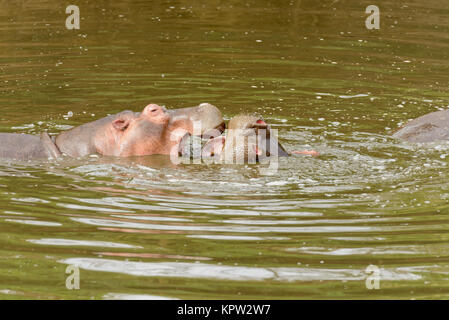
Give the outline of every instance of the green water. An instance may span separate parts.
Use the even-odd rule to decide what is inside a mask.
[[[315,149],[321,153],[321,157],[297,156],[281,159],[276,174],[263,175],[258,165],[213,166],[198,164],[175,166],[164,156],[118,159],[95,157],[35,163],[0,162],[0,299],[12,299],[203,298],[244,299],[352,298],[449,299],[449,145],[445,143],[418,146],[392,139],[388,134],[409,119],[448,106],[449,6],[441,1],[217,1],[74,1],[81,11],[81,29],[65,29],[65,3],[53,1],[4,1],[0,2],[0,131],[36,134],[46,130],[52,134],[125,109],[139,111],[151,101],[171,108],[186,107],[208,101],[221,109],[226,120],[240,112],[258,112],[279,131],[279,139],[287,150]],[[380,30],[365,29],[366,7],[371,4],[380,6]],[[66,289],[67,265],[80,267],[80,290]],[[368,290],[365,281],[369,275],[365,270],[371,263],[380,269],[380,289]]]

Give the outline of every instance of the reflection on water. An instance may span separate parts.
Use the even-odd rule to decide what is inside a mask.
[[[151,101],[172,108],[192,106],[206,101],[218,105],[227,120],[240,112],[259,113],[279,132],[279,140],[288,151],[310,149],[320,152],[319,158],[299,155],[281,159],[275,175],[262,175],[258,165],[173,165],[166,155],[123,159],[93,156],[80,159],[23,163],[5,160],[0,161],[0,298],[56,299],[65,298],[127,299],[228,298],[447,298],[449,222],[448,143],[413,145],[392,139],[388,134],[412,118],[428,112],[447,108],[447,37],[449,26],[444,4],[437,1],[399,3],[384,0],[381,5],[381,30],[369,31],[364,28],[365,8],[372,2],[326,1],[321,2],[299,1],[262,3],[230,1],[151,3],[144,1],[97,3],[79,1],[82,17],[80,31],[65,30],[65,6],[44,0],[0,1],[0,28],[3,32],[0,57],[0,131],[35,134],[46,131],[52,134],[125,109],[139,111]],[[70,264],[80,267],[81,289],[75,293],[65,288],[66,267]],[[380,268],[380,291],[365,288],[366,268],[372,264]]]
[[[43,226],[60,226],[61,224],[59,223],[44,221],[29,220],[19,219],[4,219],[4,221],[11,222],[19,223],[24,224],[34,225]]]
[[[46,245],[69,246],[81,246],[100,247],[123,248],[140,248],[142,247],[125,244],[101,241],[94,241],[78,240],[64,239],[46,238],[41,239],[30,239],[26,241],[36,244]]]
[[[114,293],[110,293],[105,295],[102,297],[106,300],[178,300],[174,298],[151,295],[147,295],[141,294],[143,295],[126,294]]]
[[[203,278],[208,278],[220,280],[249,281],[261,281],[265,280],[284,281],[311,281],[334,280],[364,280],[366,277],[365,271],[361,270],[314,268],[261,268],[233,266],[213,265],[201,263],[174,263],[170,262],[160,263],[130,262],[105,259],[85,258],[70,258],[59,262],[89,270],[124,273],[139,276],[162,277]],[[386,270],[382,270],[382,280],[416,280],[421,278],[420,276],[408,271],[406,268],[400,268],[394,271]]]
[[[79,218],[73,218],[74,221],[91,225],[104,226],[120,228],[152,229],[159,230],[199,231],[222,232],[262,233],[306,233],[329,232],[335,233],[344,232],[359,232],[368,231],[372,228],[366,227],[337,226],[307,227],[290,227],[286,228],[280,227],[265,227],[233,226],[229,227],[225,226],[213,227],[215,226],[197,226],[175,225],[162,225],[138,223],[113,220]]]

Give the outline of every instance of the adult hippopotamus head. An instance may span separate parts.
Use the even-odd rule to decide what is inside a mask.
[[[124,157],[157,154],[170,154],[177,146],[185,134],[200,135],[206,134],[211,130],[224,130],[224,122],[220,111],[211,104],[204,103],[196,107],[187,108],[168,111],[163,107],[156,104],[149,104],[139,113],[126,111],[97,120],[62,133],[56,138],[56,144],[61,152],[73,157],[79,157],[94,153],[113,156]]]

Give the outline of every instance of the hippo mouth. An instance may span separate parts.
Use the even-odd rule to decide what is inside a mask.
[[[203,103],[196,107],[167,110],[165,111],[170,117],[170,122],[172,125],[176,123],[181,127],[187,130],[190,134],[208,136],[217,136],[217,129],[220,133],[224,131],[225,125],[221,113],[217,107],[207,103]]]

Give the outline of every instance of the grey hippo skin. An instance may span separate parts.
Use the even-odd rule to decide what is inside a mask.
[[[168,110],[155,104],[148,105],[140,113],[129,111],[125,111],[82,125],[61,133],[52,140],[45,132],[39,136],[23,134],[5,133],[0,133],[0,158],[24,160],[55,158],[65,154],[71,157],[80,157],[95,153],[112,156],[123,157],[157,154],[169,154],[178,148],[182,137],[187,134],[196,135],[203,135],[210,131],[224,131],[224,122],[220,111],[214,105],[203,103],[196,107]]]
[[[407,141],[420,143],[445,140],[449,140],[449,110],[439,111],[430,113],[417,118],[409,122],[395,132],[391,135],[396,138],[402,139]]]
[[[0,133],[0,158],[8,158],[20,160],[26,160],[50,158],[56,158],[62,155],[46,132],[39,136],[9,133]]]
[[[207,142],[202,149],[201,156],[204,158],[216,157],[217,160],[232,163],[255,163],[272,156],[286,157],[290,155],[287,152],[278,141],[271,133],[271,127],[259,116],[242,114],[234,117],[228,123],[228,129],[225,135],[219,135]]]

